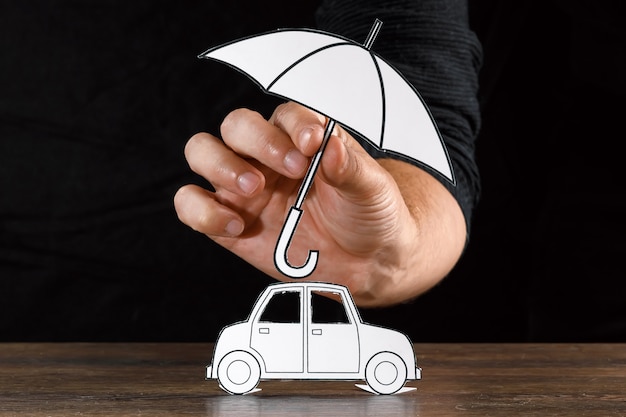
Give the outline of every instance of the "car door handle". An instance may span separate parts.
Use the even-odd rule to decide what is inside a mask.
[[[259,328],[259,333],[262,334],[269,334],[270,332],[269,328]]]
[[[313,329],[312,332],[313,335],[322,335],[322,329]]]

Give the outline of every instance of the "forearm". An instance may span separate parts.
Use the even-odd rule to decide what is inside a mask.
[[[430,289],[448,274],[461,256],[466,240],[466,223],[461,209],[455,198],[441,183],[428,173],[407,163],[390,159],[380,159],[379,164],[389,172],[394,179],[404,199],[406,210],[399,210],[400,224],[392,244],[385,250],[378,253],[371,263],[367,271],[362,271],[370,278],[355,285],[355,297],[361,306],[369,307],[391,305],[414,298]]]

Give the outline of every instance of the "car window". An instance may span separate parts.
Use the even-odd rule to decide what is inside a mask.
[[[350,322],[344,304],[342,295],[337,292],[315,290],[311,292],[311,322],[317,324],[349,324]]]
[[[282,292],[275,292],[266,305],[260,316],[259,322],[288,323],[300,323],[301,319],[300,315],[301,293],[300,291],[284,291]]]

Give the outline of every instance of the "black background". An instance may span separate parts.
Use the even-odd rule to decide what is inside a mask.
[[[201,130],[218,132],[219,122],[230,109],[244,105],[268,113],[276,104],[241,75],[218,64],[195,60],[195,56],[214,44],[278,27],[313,26],[314,2],[244,3],[229,1],[218,8],[199,1],[192,15],[166,1],[136,1],[134,7],[146,12],[126,18],[109,2],[58,2],[34,1],[0,5],[1,62],[0,73],[0,340],[214,340],[222,326],[244,318],[257,295],[271,280],[177,221],[171,200],[178,186],[187,182],[205,183],[188,171],[181,151],[189,135]],[[475,215],[470,243],[456,270],[438,286],[415,301],[389,309],[363,311],[364,319],[404,331],[415,341],[626,341],[626,318],[624,258],[625,210],[621,146],[626,80],[624,13],[620,2],[470,1],[471,23],[484,46],[480,96],[484,119],[476,149],[482,177],[482,198]],[[93,20],[73,19],[66,14],[86,6]],[[72,151],[81,156],[70,165],[61,164]],[[155,114],[181,115],[185,117],[155,118]],[[86,140],[89,150],[79,148]]]

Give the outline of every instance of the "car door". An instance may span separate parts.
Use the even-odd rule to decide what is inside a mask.
[[[359,369],[359,343],[358,330],[355,320],[347,306],[345,297],[341,291],[322,288],[310,287],[308,293],[307,327],[308,349],[308,373],[357,373]]]
[[[269,373],[304,373],[304,326],[302,306],[303,292],[303,287],[294,287],[287,290],[282,289],[271,292],[260,307],[253,321],[251,328],[251,347],[257,351],[263,359],[265,366],[265,371]]]

